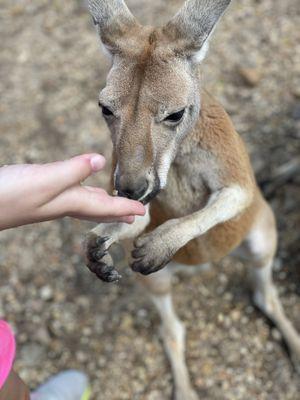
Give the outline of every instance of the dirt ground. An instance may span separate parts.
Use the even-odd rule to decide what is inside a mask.
[[[171,396],[171,376],[158,333],[158,316],[143,292],[138,289],[128,267],[124,272],[124,279],[117,285],[102,284],[83,265],[81,243],[84,233],[91,225],[76,221],[64,220],[0,233],[0,312],[12,325],[17,335],[18,349],[16,368],[32,388],[52,374],[64,368],[80,368],[87,372],[91,380],[94,400],[166,400]],[[209,56],[203,67],[203,84],[220,99],[232,117],[236,127],[247,143],[258,178],[276,213],[279,231],[279,245],[274,274],[286,312],[300,331],[299,244],[300,211],[299,167],[294,173],[280,175],[282,164],[290,172],[291,162],[299,162],[300,116],[300,0],[235,0],[214,35]],[[43,162],[61,159],[83,152],[98,151],[109,157],[110,145],[108,134],[97,105],[98,90],[104,85],[108,64],[101,53],[91,21],[81,1],[18,1],[0,0],[1,51],[0,56],[0,164],[23,162]],[[201,399],[277,400],[300,400],[300,382],[292,368],[277,331],[251,305],[245,278],[245,266],[228,257],[210,270],[194,276],[176,278],[174,282],[174,298],[178,313],[187,326],[187,359],[193,382]],[[131,8],[143,23],[160,24],[173,14],[182,2],[178,0],[127,0]],[[94,179],[94,183],[104,185],[108,183],[109,165],[103,174]]]

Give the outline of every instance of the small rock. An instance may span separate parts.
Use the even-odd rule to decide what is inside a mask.
[[[273,270],[276,271],[280,271],[282,269],[283,265],[282,260],[280,258],[276,257],[274,260],[273,265]]]
[[[274,345],[273,343],[268,341],[266,344],[265,348],[268,353],[272,353],[274,349]]]
[[[43,286],[40,290],[40,296],[43,300],[48,301],[52,299],[53,297],[53,291],[51,287],[47,285],[45,286]]]
[[[90,327],[84,327],[82,332],[84,336],[90,336],[92,335],[92,331]]]
[[[133,324],[133,320],[131,315],[125,315],[122,320],[120,325],[121,329],[129,329],[131,328]]]
[[[287,275],[286,272],[283,271],[279,273],[278,276],[280,280],[285,280]]]
[[[243,80],[248,86],[253,87],[257,86],[261,79],[261,74],[257,68],[252,68],[240,67],[238,70],[239,74]]]
[[[88,354],[82,351],[78,351],[77,353],[76,351],[76,357],[79,362],[82,363],[86,362],[88,359]]]
[[[224,315],[220,313],[219,315],[218,313],[218,318],[217,316],[218,322],[223,323],[224,321]]]
[[[44,354],[43,348],[42,346],[35,343],[29,343],[31,344],[23,345],[21,348],[20,352],[21,354],[21,358],[26,365],[30,367],[35,367],[40,364],[43,358]]]
[[[300,80],[298,85],[298,81],[297,84],[296,82],[292,89],[292,93],[296,98],[300,98]]]
[[[42,327],[40,327],[35,333],[35,338],[39,343],[47,345],[51,340],[50,336],[46,328]]]
[[[240,311],[236,309],[237,310],[233,310],[230,314],[231,318],[233,321],[236,321],[240,320],[241,316],[241,312]]]
[[[23,14],[25,10],[24,5],[14,5],[14,6],[9,9],[11,10],[9,10],[12,17],[16,17],[21,15]]]
[[[254,309],[252,305],[247,305],[249,306],[246,306],[245,310],[246,314],[252,314],[254,310]]]
[[[275,328],[274,327],[271,331],[272,338],[277,341],[280,342],[282,340],[282,336],[279,330]]]
[[[295,120],[300,120],[300,102],[298,102],[294,107],[292,111],[292,118]]]
[[[155,390],[151,391],[151,392],[147,394],[146,400],[161,400],[163,398],[163,394],[159,391],[158,390]]]

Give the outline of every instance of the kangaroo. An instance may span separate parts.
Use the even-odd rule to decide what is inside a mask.
[[[99,225],[89,233],[86,241],[88,268],[101,279],[110,283],[121,278],[114,266],[111,254],[111,244],[130,238],[135,239],[132,254],[132,267],[141,283],[149,292],[162,320],[162,337],[174,377],[174,398],[178,400],[195,400],[197,396],[191,384],[185,361],[185,328],[173,309],[171,294],[171,276],[178,265],[196,265],[217,261],[231,252],[248,260],[254,303],[280,330],[289,348],[296,367],[300,366],[300,339],[292,324],[285,315],[272,280],[272,265],[277,243],[277,232],[273,213],[258,188],[244,143],[235,130],[229,116],[215,98],[200,87],[199,66],[207,53],[209,37],[231,0],[187,0],[179,12],[162,28],[142,27],[130,12],[123,0],[89,0],[89,8],[106,52],[111,58],[112,63],[105,88],[100,92],[99,105],[110,130],[113,146],[112,188],[121,196],[142,201],[148,210],[144,217],[137,217],[132,225],[117,223]]]

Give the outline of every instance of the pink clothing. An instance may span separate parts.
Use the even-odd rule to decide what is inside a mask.
[[[0,390],[5,382],[11,370],[15,355],[16,346],[15,343],[15,339],[11,329],[9,325],[4,321],[0,319]]]

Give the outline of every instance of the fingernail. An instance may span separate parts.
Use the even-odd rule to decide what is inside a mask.
[[[133,216],[128,216],[130,217],[126,217],[124,222],[125,222],[129,224],[131,224],[135,221],[135,217]]]
[[[104,157],[100,155],[96,155],[91,158],[90,162],[93,172],[95,172],[99,171],[104,167],[105,161]]]

